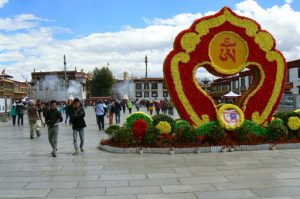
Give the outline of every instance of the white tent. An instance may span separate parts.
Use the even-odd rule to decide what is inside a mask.
[[[230,92],[224,95],[223,96],[223,97],[228,98],[236,98],[241,96],[231,91]]]

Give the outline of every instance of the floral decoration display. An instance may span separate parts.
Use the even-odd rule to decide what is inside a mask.
[[[145,120],[143,121],[147,122],[148,126],[151,126],[152,125],[152,121],[153,121],[151,117],[147,114],[143,112],[137,112],[133,113],[127,116],[126,120],[125,120],[126,122],[125,123],[128,128],[132,128],[133,123],[138,119]]]
[[[132,126],[133,134],[138,140],[142,140],[144,137],[147,131],[148,127],[148,123],[145,121],[141,119],[137,119],[133,124]]]
[[[169,123],[169,122],[164,121],[160,121],[155,127],[160,130],[161,133],[164,134],[168,134],[170,133],[172,129],[170,124]]]
[[[289,117],[287,125],[288,125],[288,126],[291,130],[295,130],[295,131],[299,129],[300,127],[300,118],[295,116],[291,116],[293,117]]]
[[[175,40],[173,49],[166,58],[164,64],[164,75],[170,95],[176,106],[181,118],[190,122],[194,127],[218,119],[217,106],[211,96],[202,89],[196,79],[196,72],[199,67],[205,67],[211,74],[219,76],[226,77],[240,72],[246,68],[250,69],[253,75],[253,80],[252,84],[249,88],[240,98],[237,104],[244,114],[245,118],[253,121],[258,124],[267,125],[278,105],[283,92],[286,75],[286,63],[284,57],[275,47],[275,41],[271,34],[261,28],[259,24],[253,20],[246,17],[239,16],[227,7],[225,7],[216,14],[204,17],[195,21],[190,28],[179,33]]]
[[[244,115],[241,109],[238,107],[232,104],[225,104],[218,109],[217,113],[217,117],[220,124],[222,126],[227,130],[231,130],[230,131],[234,130],[242,125],[244,121]]]

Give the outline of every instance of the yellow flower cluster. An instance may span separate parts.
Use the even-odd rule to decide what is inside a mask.
[[[298,130],[300,127],[300,119],[297,117],[293,116],[288,119],[288,123],[287,123],[289,128],[292,130]]]
[[[217,117],[220,124],[222,126],[227,130],[232,131],[239,127],[243,124],[244,120],[244,114],[241,109],[237,106],[232,104],[226,104],[219,108],[219,109],[217,113]],[[232,109],[236,111],[238,113],[239,119],[239,120],[236,125],[229,125],[225,120],[223,116],[223,112],[227,110],[232,110]]]
[[[171,132],[171,126],[168,122],[164,121],[160,121],[155,127],[160,130],[161,133],[165,133],[167,134]]]

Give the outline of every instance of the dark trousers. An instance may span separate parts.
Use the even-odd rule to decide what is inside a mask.
[[[16,122],[16,115],[14,115],[13,117],[12,115],[13,126],[15,126]]]
[[[105,126],[104,128],[104,115],[96,115],[97,119],[97,123],[99,128],[99,130],[104,130]]]
[[[128,108],[129,112],[130,115],[132,111],[132,108]]]
[[[23,125],[23,114],[18,114],[17,121],[18,125],[21,125],[19,124]]]
[[[120,112],[116,112],[115,115],[116,124],[120,124]]]
[[[125,115],[126,108],[127,107],[123,107],[123,112]]]

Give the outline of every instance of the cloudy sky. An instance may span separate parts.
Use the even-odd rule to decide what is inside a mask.
[[[75,66],[80,71],[82,67],[86,73],[97,67],[102,67],[108,64],[115,76],[120,79],[123,71],[127,70],[132,75],[136,77],[144,76],[144,56],[148,54],[149,66],[149,76],[156,77],[162,77],[162,64],[165,57],[172,48],[172,44],[176,36],[180,31],[189,27],[194,20],[217,11],[224,6],[229,6],[241,15],[253,18],[259,22],[263,28],[271,32],[277,41],[277,48],[282,51],[288,61],[300,58],[300,0],[220,0],[216,1],[206,0],[0,0],[0,70],[5,69],[6,73],[13,75],[15,79],[21,80],[30,79],[30,75],[34,68],[38,71],[63,70],[63,55],[66,54],[68,70],[74,70]],[[210,75],[202,73],[202,77]]]

